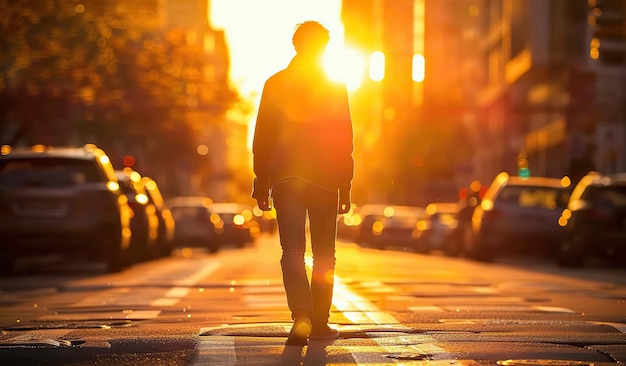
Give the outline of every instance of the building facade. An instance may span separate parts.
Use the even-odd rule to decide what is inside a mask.
[[[626,85],[626,33],[623,0],[586,1],[550,0],[485,0],[481,6],[483,26],[481,36],[480,55],[486,75],[485,83],[477,101],[475,129],[482,132],[477,138],[474,164],[478,177],[484,181],[489,181],[502,170],[517,175],[519,168],[527,164],[532,175],[558,177],[569,175],[575,180],[590,170],[609,172],[624,171],[626,163],[623,148],[626,137],[624,133],[624,89]]]
[[[448,200],[448,186],[456,191],[476,180],[488,185],[502,170],[517,175],[522,168],[528,168],[532,175],[556,177],[568,175],[575,181],[591,169],[608,173],[626,170],[625,132],[626,44],[625,0],[442,0],[370,1],[343,0],[343,17],[346,43],[368,55],[378,51],[384,54],[385,74],[381,80],[367,80],[351,99],[357,139],[357,164],[367,163],[367,167],[357,167],[357,193],[358,198],[422,204],[424,200]],[[418,82],[414,80],[412,59],[421,54],[425,61],[424,78]]]
[[[464,131],[474,114],[473,103],[468,100],[478,93],[480,74],[479,61],[475,53],[479,21],[471,0],[444,1],[414,0],[391,1],[373,0],[368,1],[344,0],[342,16],[345,29],[345,41],[348,46],[357,48],[366,56],[379,52],[384,55],[384,77],[379,80],[365,78],[363,85],[351,98],[355,127],[357,158],[356,196],[361,200],[423,205],[433,201],[454,201],[459,186],[472,180],[471,140]],[[368,165],[360,170],[359,163]],[[369,75],[374,65],[370,62]]]

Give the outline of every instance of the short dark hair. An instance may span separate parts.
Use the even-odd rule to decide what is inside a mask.
[[[301,51],[311,50],[318,51],[324,49],[330,40],[329,30],[319,23],[319,22],[311,20],[298,24],[292,38],[292,42],[297,53],[301,53]]]

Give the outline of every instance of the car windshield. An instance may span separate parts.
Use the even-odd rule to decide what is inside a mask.
[[[28,158],[26,159],[13,159],[0,161],[0,187],[57,187],[70,186],[87,183],[101,182],[103,178],[95,162],[88,160],[80,159],[58,158]]]
[[[583,198],[587,200],[599,202],[600,201],[609,203],[615,207],[626,207],[626,186],[591,186],[583,196]]]
[[[533,186],[505,186],[500,193],[496,201],[498,203],[505,203],[523,207],[546,208],[551,209],[562,208],[566,206],[569,198],[569,190],[551,187]]]

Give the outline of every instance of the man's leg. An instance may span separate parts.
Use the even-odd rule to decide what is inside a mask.
[[[302,198],[302,186],[293,182],[284,182],[275,187],[273,191],[273,198],[277,216],[277,221],[282,251],[281,264],[283,275],[283,280],[289,308],[294,319],[312,316],[312,304],[311,293],[304,260],[304,256],[306,245],[306,233],[305,229],[306,219],[306,210]]]
[[[313,305],[313,331],[311,338],[317,333],[323,338],[327,336],[334,337],[339,334],[325,334],[330,331],[327,326],[332,304],[335,264],[335,248],[337,221],[338,194],[313,187],[307,196],[309,203],[309,214],[313,260],[313,266],[311,286],[311,290]]]

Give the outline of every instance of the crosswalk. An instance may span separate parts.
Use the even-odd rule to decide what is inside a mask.
[[[438,361],[453,364],[474,365],[476,361],[468,359],[459,359],[457,355],[440,346],[438,340],[433,334],[421,333],[415,334],[410,327],[404,325],[390,313],[381,310],[371,302],[354,291],[340,278],[336,278],[333,305],[334,311],[347,320],[351,325],[334,325],[346,336],[330,345],[322,345],[324,351],[316,357],[327,361],[330,354],[334,363],[339,364],[349,359],[349,365],[400,365],[404,362],[428,361],[430,366]],[[238,361],[237,352],[253,352],[261,347],[252,340],[260,337],[266,341],[263,357],[272,359],[272,353],[281,352],[281,359],[285,365],[298,365],[309,357],[308,362],[315,361],[314,350],[310,355],[308,349],[301,354],[297,350],[289,352],[290,346],[283,345],[290,328],[290,322],[276,324],[249,324],[204,328],[200,330],[194,360],[191,365],[242,365],[241,360]],[[469,298],[476,304],[469,306],[479,310],[483,309],[507,312],[516,311],[554,313],[575,313],[575,311],[567,308],[538,305],[523,305],[524,299],[516,297],[504,297],[499,299],[504,305],[494,304],[492,298],[485,299],[483,304],[478,304],[476,298]],[[277,286],[271,294],[265,291],[261,302],[257,297],[248,297],[250,306],[261,307],[265,305],[274,306],[284,302],[283,288]],[[444,306],[414,306],[407,309],[417,313],[426,311],[444,313],[457,310],[459,306],[448,305]],[[315,349],[316,345],[310,342],[308,348]],[[467,324],[479,324],[468,319]],[[456,299],[462,302],[467,298]],[[469,305],[462,305],[467,310]],[[355,336],[356,341],[350,337]]]
[[[378,298],[408,305],[400,310],[406,314],[429,314],[437,316],[441,324],[458,326],[462,325],[479,329],[489,323],[481,319],[447,318],[446,314],[491,312],[505,314],[510,324],[532,326],[549,326],[551,315],[577,315],[579,310],[543,303],[528,302],[523,296],[511,296],[506,287],[497,288],[481,285],[412,284],[358,283],[338,277],[335,281],[333,305],[334,326],[340,330],[342,337],[331,344],[317,344],[313,341],[303,349],[295,350],[285,346],[284,342],[291,326],[291,322],[271,323],[254,322],[198,328],[192,365],[247,365],[245,360],[263,356],[269,366],[278,361],[286,365],[310,364],[317,365],[330,360],[330,364],[371,365],[398,365],[428,361],[428,366],[449,365],[479,365],[479,361],[465,357],[474,346],[470,342],[455,342],[455,348],[448,347],[441,338],[459,337],[470,339],[476,335],[469,330],[418,332],[415,324],[405,325],[394,312],[379,308],[365,293],[375,288]],[[201,292],[200,283],[220,268],[219,261],[203,261],[183,261],[169,268],[170,273],[149,272],[88,291],[90,295],[40,316],[37,320],[44,322],[87,322],[96,319],[115,321],[158,320],[167,312],[180,307],[182,301]],[[260,312],[287,308],[284,290],[280,281],[255,282],[250,280],[231,283],[233,298],[240,302],[241,308]],[[49,347],[71,347],[62,341],[69,329],[38,329],[27,332],[16,332],[0,342],[0,347],[16,347],[42,345]],[[608,333],[625,334],[626,325],[617,323],[588,322],[578,321],[574,327],[580,331],[596,326],[606,327]],[[521,321],[515,318],[514,313],[539,314],[547,319],[544,324],[531,320]],[[558,291],[557,282],[543,285]],[[532,349],[532,344],[519,342],[515,346],[526,346]],[[171,281],[172,271],[178,272],[177,280]],[[108,347],[104,341],[93,345],[99,347]],[[545,345],[544,353],[548,354],[552,346]],[[260,358],[257,363],[250,361],[250,365],[263,365]],[[77,283],[73,286],[92,286],[87,283]],[[420,290],[408,290],[412,285]],[[0,298],[12,294],[0,294]]]

